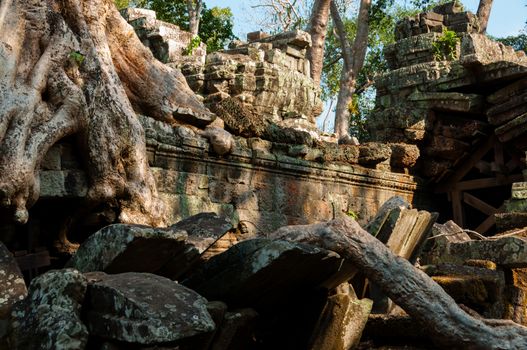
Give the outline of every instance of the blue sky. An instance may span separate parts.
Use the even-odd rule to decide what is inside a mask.
[[[494,4],[492,10],[488,28],[488,33],[496,37],[500,37],[517,34],[524,26],[527,19],[527,1],[523,0],[494,0]],[[208,7],[218,6],[225,7],[230,7],[233,12],[235,20],[235,33],[241,39],[245,39],[245,33],[261,29],[254,19],[256,11],[249,6],[256,0],[204,0]],[[461,0],[465,7],[472,12],[476,12],[479,0]]]

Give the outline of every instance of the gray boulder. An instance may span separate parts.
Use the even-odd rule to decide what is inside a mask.
[[[114,275],[109,275],[99,272],[85,274],[89,280],[88,293],[86,304],[87,325],[92,335],[111,340],[149,345],[172,342],[215,330],[215,325],[207,309],[207,300],[191,290],[175,282],[163,277],[146,273],[136,273],[132,272]]]
[[[82,272],[101,271],[108,273],[137,272],[146,272],[155,273],[180,254],[194,254],[193,249],[186,244],[187,232],[170,228],[166,229],[135,225],[116,224],[105,227],[91,236],[83,243],[67,265]]]
[[[13,308],[9,338],[9,349],[50,349],[77,350],[84,349],[88,340],[88,332],[86,327],[80,320],[81,308],[85,295],[87,284],[86,278],[78,271],[71,269],[51,271],[37,277],[30,284],[27,298],[15,304]]]

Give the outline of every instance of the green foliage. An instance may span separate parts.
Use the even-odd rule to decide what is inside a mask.
[[[140,7],[145,6],[146,1],[144,0],[114,0],[114,2],[115,4],[118,9],[123,9],[129,7]]]
[[[366,129],[367,118],[374,105],[375,91],[372,85],[376,77],[388,69],[383,53],[383,48],[395,41],[394,31],[397,21],[403,17],[413,15],[419,11],[415,9],[408,10],[389,0],[383,0],[374,3],[370,12],[370,27],[368,39],[368,48],[363,69],[358,74],[354,102],[355,107],[351,111],[350,134],[356,136],[363,141],[370,139]],[[328,32],[325,47],[325,56],[322,80],[322,98],[327,101],[336,97],[340,88],[340,79],[342,68],[342,64],[340,42],[334,34],[335,30],[331,27]],[[356,18],[343,18],[348,40],[352,43],[355,37],[357,28]]]
[[[356,221],[359,219],[357,218],[359,218],[357,213],[351,210],[348,210],[345,214],[352,219]]]
[[[84,62],[85,58],[85,56],[79,52],[77,51],[72,51],[71,53],[70,51],[69,58],[72,60],[79,66]]]
[[[524,31],[518,35],[514,36],[510,36],[503,38],[492,38],[495,40],[512,47],[516,50],[518,51],[522,50],[526,52],[527,52],[527,33]]]
[[[444,29],[442,35],[432,44],[434,53],[434,57],[437,61],[448,60],[455,60],[457,57],[457,46],[460,41],[460,37],[458,36],[456,32],[450,30]]]
[[[200,26],[199,34],[202,39],[207,45],[207,52],[214,52],[223,49],[230,41],[237,39],[233,32],[233,15],[230,8],[226,7],[227,8],[214,7],[208,10],[204,4]]]
[[[411,0],[411,5],[413,8],[420,9],[424,11],[427,11],[438,5],[445,4],[453,1],[451,0]],[[457,4],[463,7],[463,4],[458,0],[456,0]]]
[[[200,46],[201,42],[202,42],[200,37],[198,36],[193,37],[188,46],[183,51],[183,55],[184,55],[188,56],[193,54],[194,50]]]
[[[126,8],[130,6],[129,5],[130,1],[128,0],[114,0],[114,2],[117,8],[120,9]]]

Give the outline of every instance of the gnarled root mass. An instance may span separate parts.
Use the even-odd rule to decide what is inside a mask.
[[[407,312],[411,316],[421,323],[439,345],[459,349],[527,349],[527,328],[507,320],[482,320],[474,318],[461,309],[455,302],[442,288],[423,272],[417,269],[405,259],[395,256],[387,247],[349,218],[343,218],[326,223],[303,226],[291,226],[282,228],[270,235],[271,238],[284,239],[306,243],[335,251],[355,264],[357,268],[363,272],[367,278],[383,289],[384,293]]]
[[[119,221],[156,225],[163,224],[163,211],[147,161],[144,133],[132,107],[137,111],[172,124],[178,116],[202,125],[212,121],[212,115],[199,101],[189,88],[180,72],[172,69],[155,60],[149,50],[142,45],[132,29],[119,14],[111,0],[0,0],[0,206],[12,212],[15,222],[24,223],[28,220],[28,208],[39,198],[39,164],[51,146],[68,135],[77,135],[90,180],[90,188],[87,198],[90,205],[117,198],[121,209]]]

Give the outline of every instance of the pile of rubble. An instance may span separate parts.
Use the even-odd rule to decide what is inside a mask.
[[[89,237],[63,269],[50,271],[32,280],[27,290],[22,276],[11,254],[1,244],[0,267],[0,345],[12,349],[85,349],[267,349],[271,348],[320,349],[376,348],[388,344],[402,344],[429,347],[427,336],[433,335],[417,325],[417,321],[392,303],[376,285],[366,280],[351,261],[332,250],[294,241],[295,231],[312,230],[307,227],[285,227],[268,236],[241,240],[232,246],[229,236],[235,229],[229,221],[212,213],[202,213],[164,229],[119,224],[106,227]],[[468,234],[451,222],[444,225],[434,224],[438,214],[412,209],[402,198],[394,197],[385,203],[376,216],[365,228],[395,254],[419,266],[472,315],[479,317],[511,319],[521,324],[527,324],[526,286],[527,248],[524,230],[486,240],[471,239]]]
[[[307,337],[326,301],[326,290],[334,288],[347,281],[354,272],[337,253],[303,244],[260,238],[243,241],[227,250],[225,243],[233,229],[229,221],[212,213],[203,213],[187,219],[165,229],[120,224],[108,226],[88,238],[62,270],[52,270],[34,279],[27,291],[21,274],[13,258],[3,245],[0,266],[2,284],[0,344],[12,349],[84,349],[119,349],[160,347],[174,349],[245,349],[249,347],[270,348],[289,342],[294,349],[307,344]],[[365,324],[371,303],[365,301],[360,323]],[[353,341],[358,342],[363,325],[359,324]],[[341,289],[339,293],[349,297],[353,291]]]

